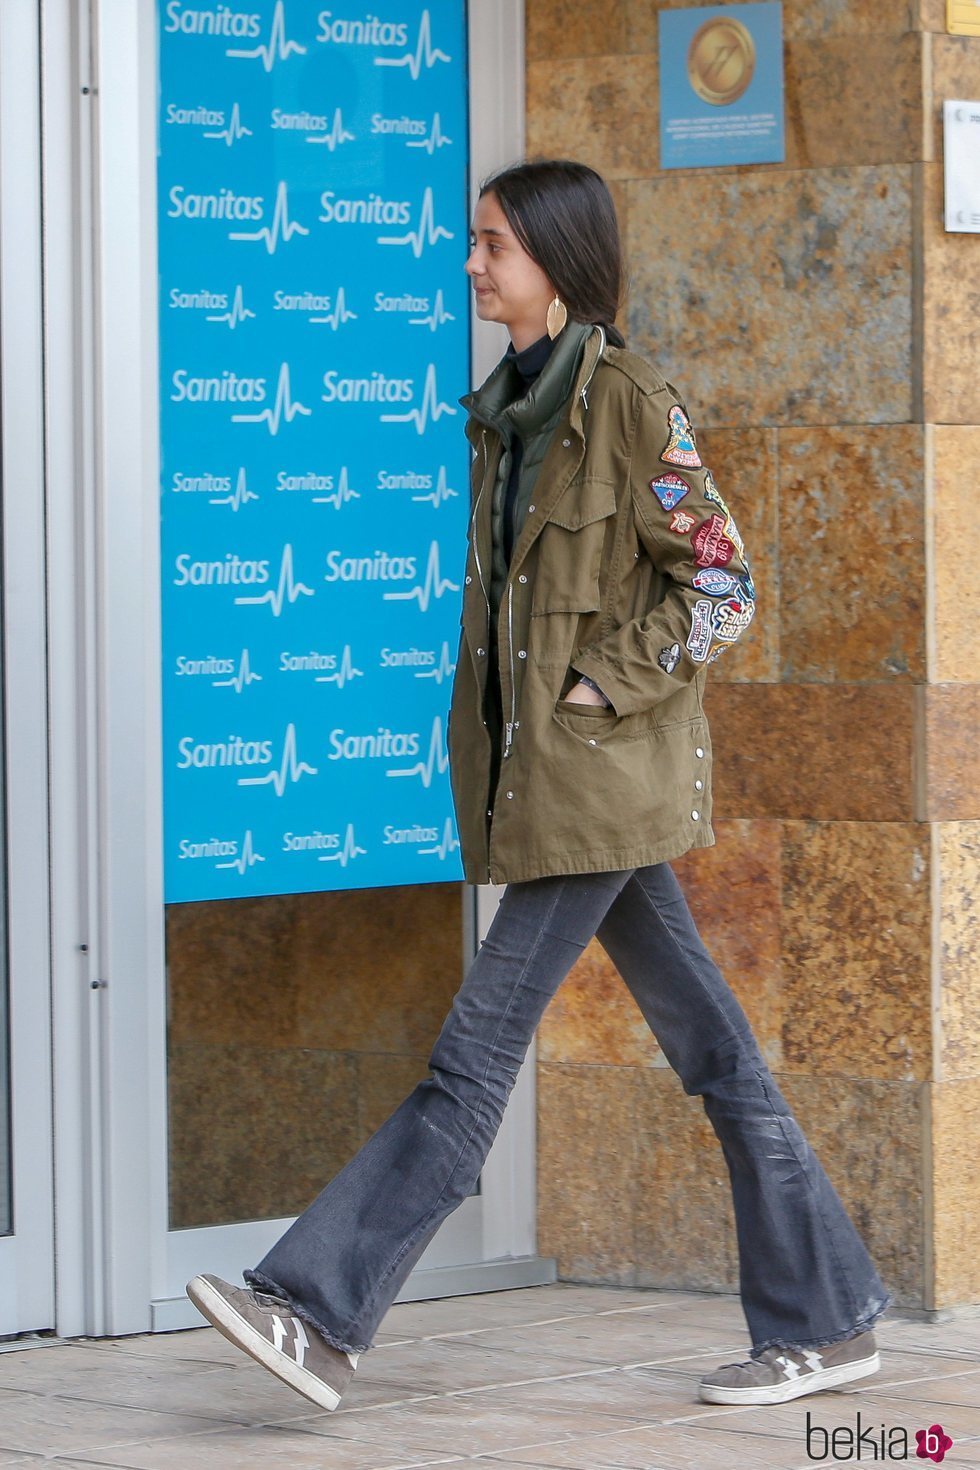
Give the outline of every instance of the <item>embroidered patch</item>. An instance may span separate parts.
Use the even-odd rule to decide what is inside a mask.
[[[685,643],[695,662],[704,662],[707,657],[711,639],[712,604],[700,598],[694,605],[692,612],[691,630]]]
[[[697,524],[697,518],[682,510],[674,511],[669,526],[670,530],[682,535],[687,535]]]
[[[673,405],[668,414],[668,422],[670,433],[669,442],[660,457],[663,461],[689,468],[701,468],[702,464],[695,442],[693,429],[687,414],[677,405]]]
[[[672,673],[680,659],[680,646],[677,642],[668,647],[664,647],[660,652],[658,656],[658,662],[661,668],[668,674]]]
[[[756,600],[756,589],[750,571],[748,571],[738,579],[746,596],[753,602]]]
[[[720,642],[711,653],[706,662],[710,664],[717,660],[729,645]]]
[[[711,471],[706,469],[703,491],[705,498],[717,505],[727,518],[730,513],[728,507],[716,486]]]
[[[724,528],[725,533],[734,545],[740,557],[744,557],[744,544],[733,518],[729,511]]]
[[[657,497],[665,511],[670,511],[689,493],[690,487],[686,481],[676,474],[666,473],[659,476],[650,482],[650,488]]]
[[[734,592],[738,584],[736,578],[730,574],[713,567],[707,567],[696,573],[692,579],[692,584],[697,590],[705,592],[713,596],[722,596]]]
[[[742,598],[736,597],[716,605],[713,612],[712,623],[716,637],[726,643],[734,642],[748,626],[754,616],[755,604]]]
[[[730,562],[735,553],[734,543],[724,534],[726,522],[720,514],[714,513],[697,528],[691,539],[696,555],[696,562],[700,567],[725,566]]]

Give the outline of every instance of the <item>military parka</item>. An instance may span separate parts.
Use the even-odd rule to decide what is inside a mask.
[[[679,394],[645,358],[610,345],[599,325],[585,343],[575,380],[546,452],[513,551],[496,622],[504,724],[499,777],[491,791],[491,741],[484,700],[490,667],[491,501],[502,450],[500,435],[479,416],[480,389],[460,400],[470,413],[465,431],[474,449],[461,625],[447,735],[450,774],[465,877],[473,883],[524,881],[539,876],[622,869],[664,861],[712,843],[711,742],[702,702],[707,666],[738,638],[754,616],[756,595],[742,538],[708,467],[701,460],[690,418]],[[581,673],[593,678],[611,703],[608,707],[567,700]]]

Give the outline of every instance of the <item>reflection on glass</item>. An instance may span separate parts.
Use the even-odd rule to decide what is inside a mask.
[[[169,905],[167,913],[170,1228],[177,1229],[299,1214],[428,1072],[427,1059],[462,978],[462,885],[455,882]]]

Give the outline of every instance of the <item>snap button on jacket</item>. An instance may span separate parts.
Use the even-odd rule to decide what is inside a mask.
[[[643,358],[608,344],[601,326],[585,342],[577,374],[537,472],[532,500],[516,538],[492,636],[490,582],[493,554],[491,508],[502,449],[500,435],[481,412],[482,388],[460,400],[471,413],[465,430],[474,449],[461,628],[448,725],[450,775],[465,876],[472,883],[524,881],[540,876],[627,868],[660,862],[715,842],[711,826],[711,743],[702,701],[707,666],[739,637],[753,617],[756,594],[740,534],[708,467],[702,463],[685,405],[671,385]],[[500,770],[495,783],[485,699],[495,640],[504,725],[497,735]],[[609,707],[567,701],[581,673],[592,677],[611,702]]]

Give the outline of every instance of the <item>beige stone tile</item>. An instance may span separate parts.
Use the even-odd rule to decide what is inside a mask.
[[[132,1441],[199,1433],[211,1428],[224,1428],[219,1419],[135,1409],[15,1390],[4,1390],[0,1396],[0,1441],[6,1450],[49,1455],[89,1453],[97,1449],[102,1453],[107,1447]]]
[[[873,822],[810,822],[783,824],[782,941],[785,980],[783,1053],[787,1070],[829,1076],[927,1079],[933,1070],[930,1008],[931,918],[929,828],[924,824]]]
[[[975,235],[944,232],[943,168],[940,151],[935,162],[922,165],[923,259],[923,413],[925,422],[948,425],[980,425],[980,335],[975,328],[980,315],[980,279],[975,269]],[[937,92],[937,100],[961,93]]]
[[[935,585],[933,606],[935,657],[931,678],[936,683],[980,684],[980,590],[976,579],[964,573],[963,535],[973,521],[980,482],[980,427],[936,424],[931,431],[933,458],[933,491],[932,508],[934,543]],[[974,738],[979,726],[973,725]]]
[[[808,39],[832,36],[859,36],[863,40],[878,35],[901,36],[912,24],[910,0],[812,0],[784,0],[783,11],[784,36],[788,39]],[[648,0],[627,0],[627,41],[631,49],[655,48],[657,44],[657,17],[660,10],[684,8],[698,4],[701,0],[666,0],[666,4],[655,6]],[[945,30],[945,11],[940,22],[930,28]],[[937,6],[943,4],[943,0],[923,0]],[[531,0],[532,5],[540,4],[540,0]]]
[[[744,541],[757,593],[756,614],[748,629],[717,663],[712,665],[711,679],[726,682],[776,681],[779,677],[779,604],[780,600],[777,430],[756,428],[730,429],[713,428],[698,432],[698,441],[705,463],[710,465],[715,481],[735,518]]]
[[[494,1463],[531,1465],[544,1469],[561,1466],[563,1470],[731,1470],[734,1465],[741,1470],[754,1470],[758,1467],[775,1467],[786,1470],[788,1439],[765,1433],[741,1436],[734,1430],[723,1437],[703,1427],[716,1421],[705,1418],[678,1425],[632,1428],[581,1439],[567,1447],[551,1445],[495,1457]]]
[[[600,1317],[579,1317],[563,1322],[537,1325],[524,1329],[499,1328],[480,1334],[476,1340],[482,1346],[504,1352],[511,1351],[520,1360],[543,1353],[555,1357],[569,1356],[608,1366],[652,1363],[689,1351],[703,1351],[707,1345],[720,1351],[739,1342],[745,1331],[745,1322],[720,1325],[692,1315],[685,1308],[683,1318],[666,1307],[648,1312],[616,1313]]]
[[[922,426],[898,424],[784,429],[779,432],[780,676],[786,682],[924,681],[925,675],[924,455]],[[855,518],[855,506],[862,506],[860,523]]]
[[[980,1075],[980,1028],[976,1025],[980,1009],[980,822],[937,823],[940,876],[939,926],[940,976],[940,1027],[938,1075],[943,1082]]]
[[[639,1071],[630,1068],[545,1064],[537,1066],[537,1212],[539,1253],[557,1258],[558,1275],[580,1281],[597,1280],[634,1284],[635,1252],[633,1229],[636,1165],[635,1126]]]
[[[841,1198],[895,1304],[922,1305],[924,1286],[924,1256],[922,1117],[923,1083],[793,1075],[784,1072],[776,1075],[777,1082],[809,1142]]]
[[[571,158],[589,164],[610,181],[650,176],[658,169],[658,70],[655,52],[633,57],[605,55],[571,59],[530,61],[526,71],[527,154]]]
[[[976,738],[980,727],[980,685],[941,684],[928,686],[924,691],[927,801],[928,816],[935,821],[969,821],[980,817],[980,741]]]
[[[157,1358],[128,1354],[96,1353],[79,1346],[72,1345],[48,1350],[5,1355],[0,1360],[0,1388],[36,1394],[50,1394],[133,1407],[158,1407],[181,1413],[198,1413],[198,1409],[177,1408],[176,1402],[148,1403],[148,1397],[173,1395],[174,1401],[185,1390],[195,1392],[194,1384],[216,1382],[230,1370],[220,1363],[188,1360],[164,1356]],[[241,1364],[248,1361],[239,1350],[232,1348]],[[216,1412],[209,1417],[222,1418],[236,1416]]]
[[[459,1456],[438,1455],[406,1445],[400,1454],[370,1442],[336,1439],[329,1442],[329,1461],[324,1460],[327,1453],[323,1435],[272,1426],[183,1437],[156,1442],[135,1443],[99,1452],[98,1463],[135,1470],[241,1470],[266,1470],[270,1463],[290,1466],[290,1470],[321,1470],[327,1462],[331,1470],[406,1470],[410,1467],[461,1462]]]
[[[694,851],[672,864],[706,947],[745,1010],[766,1061],[775,1068],[782,1064],[784,994],[781,950],[782,826],[774,821],[718,820],[714,824],[716,846]]]
[[[358,1383],[374,1388],[379,1385],[416,1395],[427,1396],[548,1377],[597,1371],[606,1366],[599,1358],[595,1360],[575,1354],[543,1351],[534,1357],[499,1346],[484,1347],[482,1335],[474,1337],[437,1338],[399,1346],[390,1350],[372,1350],[361,1359],[351,1386]]]
[[[394,1303],[381,1323],[388,1330],[417,1337],[456,1332],[476,1335],[502,1325],[529,1327],[538,1322],[547,1322],[602,1312],[674,1305],[683,1298],[674,1293],[651,1290],[636,1291],[621,1287],[558,1282],[536,1287],[467,1294],[441,1299]]]
[[[629,0],[612,0],[600,6],[583,4],[578,0],[527,0],[525,7],[526,53],[528,62],[600,55],[621,52],[626,49],[626,14]]]
[[[212,1327],[203,1327],[178,1331],[127,1335],[115,1338],[81,1338],[72,1340],[72,1345],[125,1362],[132,1357],[164,1362],[171,1360],[184,1363],[190,1370],[199,1364],[204,1367],[242,1363],[242,1352]]]
[[[628,183],[629,229],[633,290],[629,316],[631,345],[651,358],[683,392],[693,419],[704,427],[851,422],[900,422],[910,418],[912,178],[907,166],[885,165],[806,171],[678,174]],[[870,353],[876,371],[865,370]]]
[[[641,1076],[637,1121],[637,1185],[635,1196],[636,1271],[639,1280],[656,1280],[670,1286],[732,1291],[738,1288],[737,1250],[729,1177],[722,1152],[699,1097],[686,1095],[675,1073],[651,1072]],[[703,1330],[692,1324],[692,1330],[703,1339]],[[691,1220],[698,1220],[697,1230],[690,1229]]]
[[[923,1375],[911,1382],[885,1383],[880,1382],[883,1375],[875,1375],[875,1387],[872,1391],[878,1400],[894,1400],[905,1404],[916,1403],[938,1410],[945,1405],[957,1405],[973,1409],[978,1415],[976,1432],[980,1435],[980,1365],[964,1372],[960,1362],[958,1370],[947,1364],[948,1371],[940,1375],[930,1376]]]
[[[935,1084],[931,1090],[932,1116],[932,1178],[934,1219],[935,1305],[939,1307],[980,1302],[980,1177],[975,1164],[980,1151],[980,1076],[965,1080]]]

